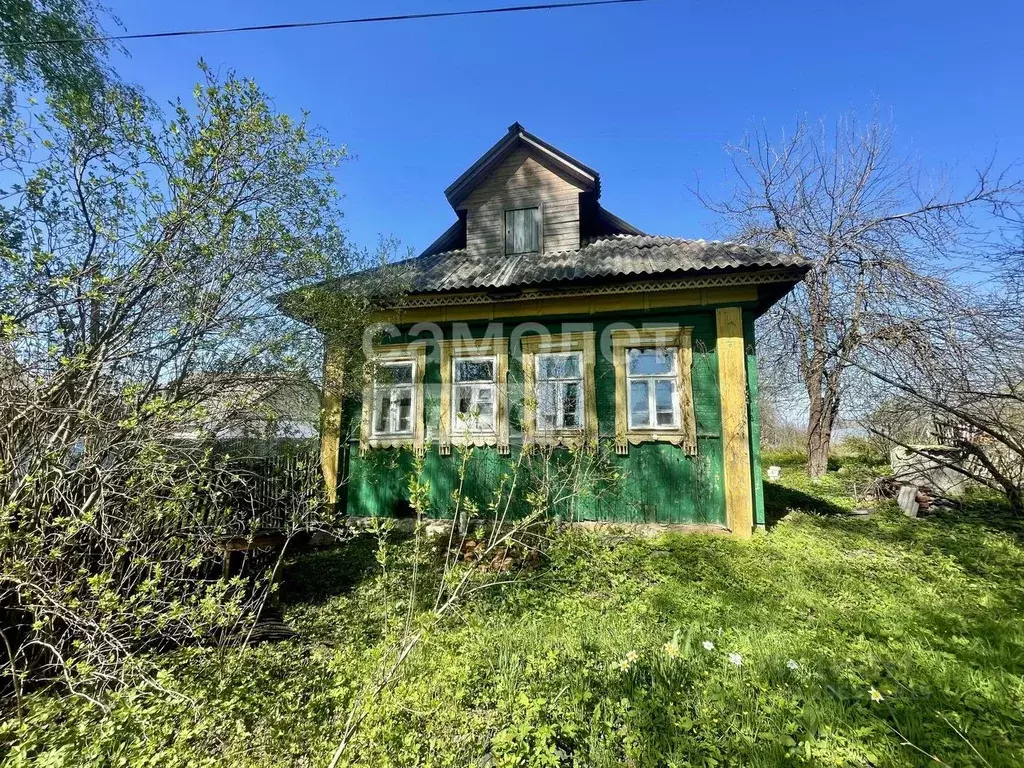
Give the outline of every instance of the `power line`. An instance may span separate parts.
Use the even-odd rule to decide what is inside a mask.
[[[551,3],[456,11],[409,14],[309,22],[299,22],[222,28],[172,31],[77,38],[61,38],[8,42],[9,46],[34,46],[166,38],[245,32],[267,31],[386,22],[511,13],[516,12],[566,9],[596,6],[646,2],[650,0],[578,0],[573,2]]]

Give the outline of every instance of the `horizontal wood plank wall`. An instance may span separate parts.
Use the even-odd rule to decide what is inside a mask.
[[[754,527],[754,508],[752,490],[750,445],[749,439],[746,370],[742,312],[738,306],[716,309],[718,367],[722,417],[722,433],[727,527],[737,536],[750,537]]]
[[[595,478],[588,472],[582,483],[593,491],[563,498],[555,512],[565,519],[631,523],[690,524],[726,528],[721,412],[714,311],[670,312],[645,315],[642,320],[693,328],[691,378],[696,429],[697,455],[688,455],[672,443],[644,443],[630,446],[628,455],[614,455],[616,378],[613,361],[595,349],[594,386],[598,432],[618,479],[598,486],[588,485]],[[495,489],[519,476],[517,487],[539,470],[545,454],[539,451],[524,458],[520,452],[526,408],[525,374],[519,354],[510,350],[508,380],[510,456],[502,456],[494,446],[475,447],[465,466],[466,478],[460,476],[464,456],[454,446],[449,456],[439,452],[441,377],[439,361],[428,357],[425,379],[427,437],[423,478],[429,482],[430,517],[451,517],[455,495],[477,502],[484,515],[495,498]],[[407,512],[401,501],[408,498],[408,475],[415,469],[411,450],[353,452],[348,489],[349,513],[359,516],[388,516]],[[507,513],[512,517],[532,512],[524,494],[517,490]],[[550,334],[562,333],[564,317],[539,322]],[[594,334],[599,339],[615,320],[595,317]],[[490,329],[482,322],[463,328],[482,340]],[[358,423],[360,405],[353,401],[350,419]],[[452,328],[443,327],[444,338],[452,337]],[[421,338],[399,334],[392,340]]]
[[[504,236],[505,230],[504,211],[508,209],[542,206],[542,251],[549,252],[578,249],[580,245],[579,230],[579,197],[580,187],[541,164],[523,148],[513,153],[500,165],[467,198],[463,205],[467,212],[467,251],[472,255],[505,254]]]

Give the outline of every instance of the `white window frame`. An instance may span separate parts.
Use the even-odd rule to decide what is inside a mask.
[[[678,383],[679,349],[674,347],[634,346],[625,349],[627,412],[628,426],[630,430],[638,431],[663,432],[669,430],[678,430],[680,426],[680,417]],[[658,374],[633,374],[629,372],[630,354],[635,351],[642,352],[659,349],[671,352],[672,367],[668,373]],[[672,422],[668,424],[657,424],[656,385],[658,381],[666,381],[671,384],[673,393],[672,400]],[[648,425],[634,424],[633,393],[633,383],[641,381],[647,383],[648,397],[647,409]]]
[[[570,351],[564,352],[547,351],[536,353],[534,361],[535,370],[534,385],[534,398],[537,403],[535,418],[535,426],[538,434],[549,433],[582,433],[584,429],[584,402],[585,396],[584,355],[582,351]],[[541,378],[542,360],[548,357],[557,357],[561,358],[576,357],[578,362],[578,375],[574,377]],[[556,400],[556,426],[548,426],[542,423],[543,412],[540,407],[540,392],[543,386],[554,383],[558,385],[558,396]],[[572,382],[578,386],[576,410],[576,426],[565,426],[565,406],[564,387]]]
[[[400,437],[412,436],[415,431],[415,423],[417,411],[417,361],[412,359],[382,361],[377,363],[378,369],[375,373],[372,391],[371,412],[371,430],[374,437]],[[399,418],[396,399],[392,396],[389,401],[388,430],[377,430],[379,394],[385,391],[392,392],[408,389],[410,396],[409,430],[397,430]],[[380,369],[400,367],[401,366],[410,366],[410,380],[408,384],[404,383],[398,384],[391,382],[379,381],[378,374]]]
[[[504,210],[502,223],[504,235],[504,252],[506,256],[512,256],[524,254],[538,254],[543,252],[543,205],[533,205],[531,206],[521,206],[514,208],[508,208]],[[530,251],[518,251],[510,250],[510,245],[508,239],[509,230],[508,221],[508,214],[526,210],[534,210],[536,214],[535,222],[536,226],[536,240],[537,246],[536,250]]]
[[[498,419],[498,389],[497,384],[499,364],[497,355],[465,355],[463,356],[453,356],[451,363],[451,385],[452,389],[451,416],[451,424],[456,431],[467,431],[471,433],[488,435],[497,433]],[[462,362],[490,362],[492,367],[492,379],[462,382],[457,379],[458,364]],[[476,422],[478,417],[472,416],[473,408],[478,407],[479,392],[485,389],[491,392],[491,425],[482,427]],[[470,387],[472,391],[470,417],[463,417],[458,410],[459,400],[457,393],[460,387]]]

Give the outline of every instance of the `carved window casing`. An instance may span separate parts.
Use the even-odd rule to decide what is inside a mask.
[[[411,447],[418,455],[424,451],[424,401],[423,380],[426,363],[425,344],[420,344],[383,345],[375,347],[365,367],[360,444],[362,450],[378,447]]]
[[[696,454],[696,425],[693,404],[691,371],[692,365],[692,328],[627,329],[612,331],[612,346],[615,375],[615,406],[616,452],[623,455],[628,453],[628,445],[646,442],[666,442],[679,445],[688,456]]]
[[[581,442],[588,445],[596,445],[598,429],[594,372],[595,364],[595,332],[579,332],[544,336],[530,336],[522,339],[522,358],[524,385],[523,428],[524,445],[567,445]]]
[[[439,450],[442,455],[449,454],[452,446],[495,446],[500,454],[509,454],[508,401],[507,379],[508,365],[508,338],[496,338],[443,340],[440,345],[441,394],[439,436]]]

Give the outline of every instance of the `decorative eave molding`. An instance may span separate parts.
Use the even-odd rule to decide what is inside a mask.
[[[719,287],[743,286],[779,283],[795,283],[801,280],[806,271],[800,267],[749,272],[738,272],[663,280],[651,280],[635,282],[622,282],[551,289],[528,288],[513,296],[498,295],[498,290],[461,293],[409,294],[386,308],[394,310],[487,304],[503,305],[536,300],[640,293],[650,291],[664,291]]]

